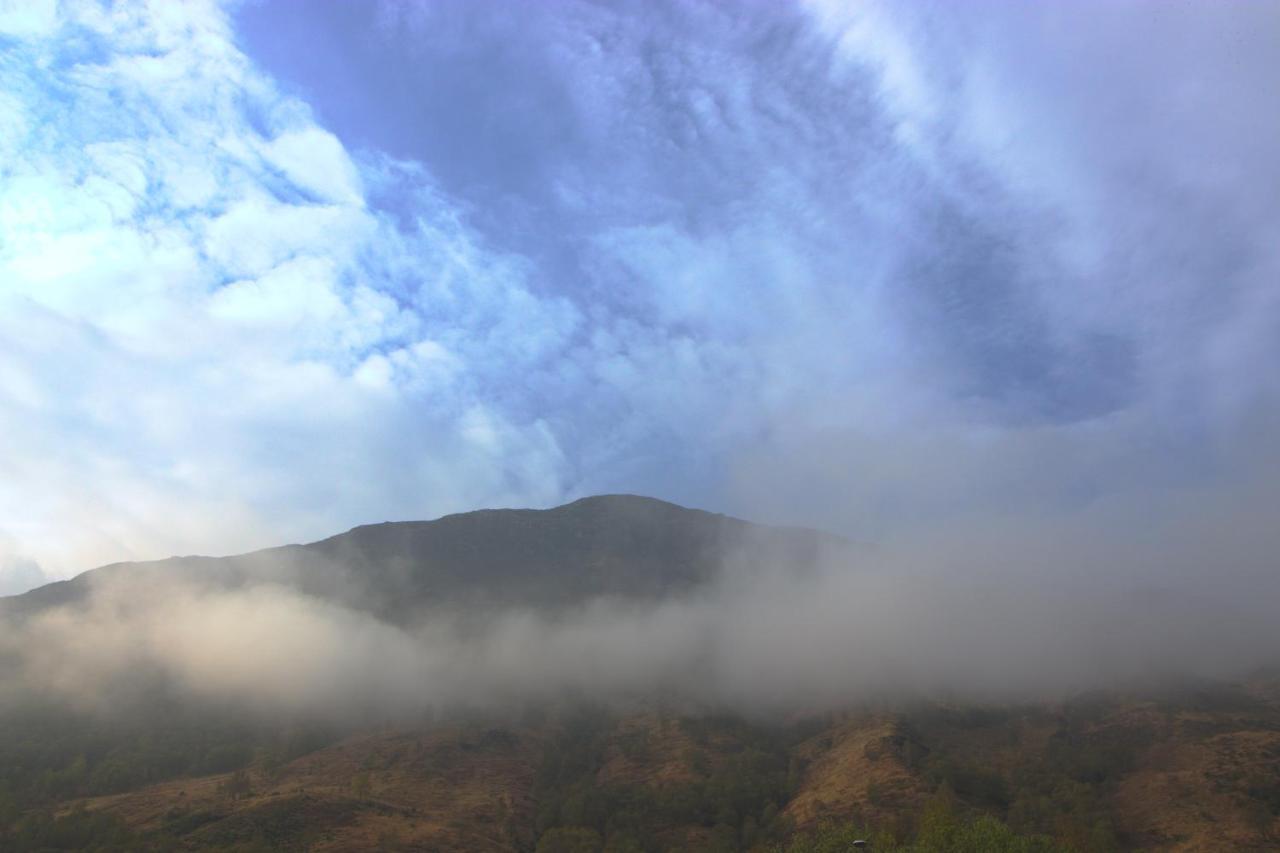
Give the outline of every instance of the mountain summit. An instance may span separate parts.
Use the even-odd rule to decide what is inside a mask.
[[[285,546],[221,558],[187,556],[149,562],[113,564],[0,601],[0,612],[21,614],[84,601],[94,584],[116,579],[153,576],[228,587],[261,582],[280,583],[310,595],[400,621],[421,610],[444,605],[562,607],[601,597],[656,600],[711,582],[719,572],[774,564],[797,568],[814,565],[825,553],[849,544],[836,536],[807,529],[767,526],[636,495],[600,495],[548,509],[487,509],[451,515],[428,521],[389,522],[362,526],[315,543]]]

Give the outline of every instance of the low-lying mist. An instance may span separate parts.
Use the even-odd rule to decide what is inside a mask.
[[[45,611],[5,625],[0,643],[12,672],[4,689],[57,697],[81,709],[104,710],[140,672],[159,675],[183,696],[266,714],[304,714],[335,720],[414,718],[441,707],[500,710],[573,697],[614,704],[655,703],[763,714],[817,711],[865,701],[932,698],[987,702],[1050,699],[1085,690],[1142,688],[1190,678],[1240,678],[1280,660],[1280,621],[1273,618],[1280,587],[1274,567],[1280,536],[1266,509],[1278,505],[1273,485],[1219,495],[1187,495],[1155,505],[1099,506],[1064,519],[956,527],[909,545],[866,545],[831,554],[815,572],[781,565],[758,569],[747,556],[727,559],[718,579],[659,602],[598,598],[553,610],[518,607],[428,609],[405,625],[298,591],[287,572],[226,588],[187,573],[99,574],[86,602]]]

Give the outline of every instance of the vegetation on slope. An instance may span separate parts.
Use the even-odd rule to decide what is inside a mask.
[[[0,848],[7,850],[500,850],[534,852],[772,851],[790,853],[845,850],[854,838],[871,838],[877,851],[1072,851],[1088,853],[1125,849],[1265,848],[1277,841],[1276,757],[1280,752],[1280,712],[1270,703],[1213,706],[1177,697],[1151,702],[1098,698],[1051,707],[971,709],[935,706],[765,724],[722,715],[686,717],[648,711],[626,715],[590,708],[508,721],[443,721],[427,729],[363,733],[329,745],[317,735],[225,724],[220,728],[197,716],[107,724],[84,717],[31,715],[6,719],[1,759]]]

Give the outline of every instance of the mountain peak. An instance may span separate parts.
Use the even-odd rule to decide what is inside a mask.
[[[192,582],[238,585],[266,582],[290,585],[309,595],[402,622],[421,610],[453,605],[557,608],[601,597],[658,600],[710,582],[728,565],[762,555],[782,564],[811,564],[826,547],[843,540],[814,531],[765,526],[640,495],[608,494],[584,497],[549,509],[485,509],[443,516],[434,520],[389,522],[361,526],[315,543],[285,546],[224,558],[180,557],[149,563],[120,563],[5,600],[5,610],[23,612],[84,600],[96,579],[143,575],[161,580],[171,574]]]

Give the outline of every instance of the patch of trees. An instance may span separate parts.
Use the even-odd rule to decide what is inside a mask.
[[[242,787],[248,775],[243,770],[256,758],[273,767],[332,742],[335,734],[315,727],[292,724],[264,725],[207,709],[201,710],[153,694],[107,713],[76,712],[62,704],[32,699],[0,707],[0,850],[118,849],[144,850],[149,848],[108,815],[81,811],[62,813],[57,804],[72,800],[127,791],[172,778],[231,772],[234,785]],[[228,795],[244,796],[238,789]]]
[[[786,844],[771,848],[771,853],[847,853],[857,839],[867,841],[870,849],[882,853],[1071,853],[1071,849],[1044,835],[1020,834],[993,816],[979,813],[965,817],[961,813],[954,795],[944,786],[914,822],[916,829],[905,837],[886,831],[875,832],[850,824],[837,824],[794,838]]]
[[[98,851],[102,853],[129,853],[150,849],[119,820],[108,814],[78,808],[60,816],[44,810],[32,810],[0,832],[0,848],[17,853],[28,851]]]
[[[157,704],[107,716],[76,712],[55,704],[32,703],[0,708],[0,821],[12,816],[11,811],[48,805],[62,800],[122,792],[179,776],[197,776],[229,772],[244,768],[257,756],[272,755],[277,765],[328,743],[334,735],[315,728],[292,725],[268,726],[179,705]]]
[[[1098,697],[1086,696],[1067,705],[1055,718],[1040,711],[1012,711],[932,709],[913,715],[913,728],[918,732],[932,732],[930,754],[920,767],[926,779],[950,792],[972,812],[992,815],[1022,835],[1052,837],[1082,853],[1109,851],[1122,847],[1107,802],[1116,785],[1134,767],[1138,753],[1150,743],[1152,734],[1147,730],[1102,724],[1111,706]],[[967,732],[997,727],[1008,731],[1014,759],[1012,765],[997,769],[971,750],[955,749],[955,742],[964,743]],[[1016,737],[1019,716],[1034,714],[1037,723],[1057,725],[1044,750],[1019,750]],[[961,733],[953,743],[951,732]]]
[[[803,729],[754,726],[736,718],[718,717],[680,721],[694,745],[682,759],[696,779],[663,785],[601,784],[599,778],[610,742],[630,760],[643,761],[649,748],[648,736],[632,731],[614,735],[614,720],[602,712],[588,712],[565,719],[547,746],[535,782],[537,852],[586,851],[617,853],[642,853],[669,849],[670,835],[677,830],[700,830],[698,849],[713,851],[745,850],[785,838],[792,827],[780,810],[793,793],[796,780],[789,749],[809,732]]]

